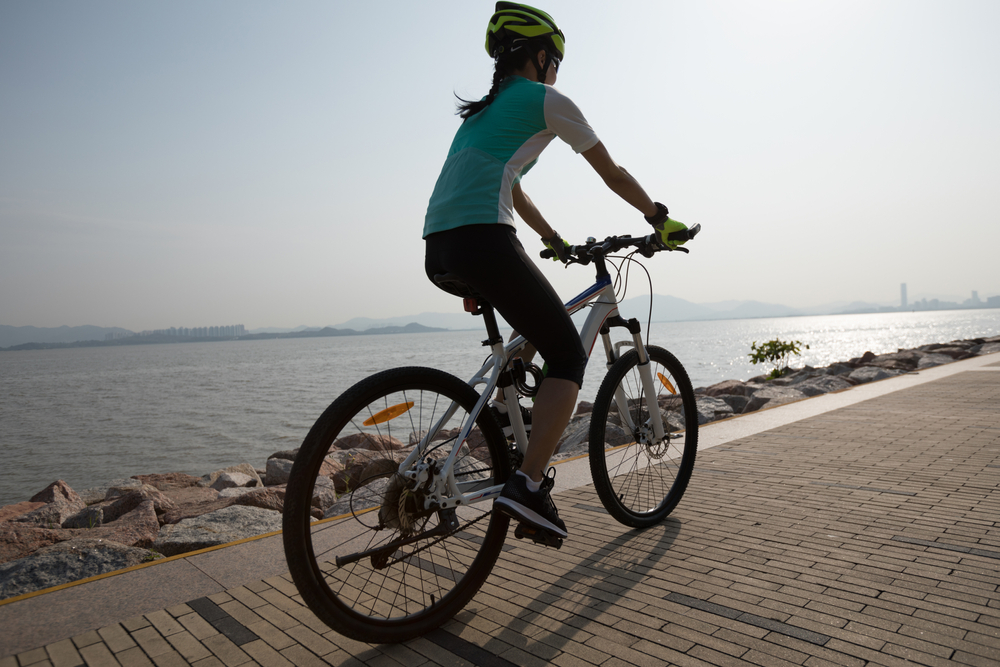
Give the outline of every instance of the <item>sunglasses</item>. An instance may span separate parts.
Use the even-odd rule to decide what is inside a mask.
[[[558,73],[561,64],[561,60],[557,57],[550,55],[549,54],[549,58],[551,62],[552,62],[556,72]]]

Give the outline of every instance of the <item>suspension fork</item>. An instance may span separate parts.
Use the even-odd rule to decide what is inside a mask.
[[[607,321],[601,332],[607,358],[608,368],[620,358],[619,347],[628,344],[625,340],[613,346],[610,339],[610,327],[618,326],[626,328],[632,336],[632,344],[639,358],[638,369],[649,420],[655,442],[659,442],[666,436],[657,398],[658,394],[652,372],[652,365],[641,334],[641,325],[635,317],[627,321],[617,315]],[[632,416],[624,390],[620,386],[615,389],[615,399],[620,415],[624,415],[627,426],[634,433],[639,425],[633,422]]]

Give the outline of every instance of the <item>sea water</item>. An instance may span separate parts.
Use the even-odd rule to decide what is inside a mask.
[[[484,330],[433,333],[75,348],[0,353],[0,450],[4,472],[0,476],[0,506],[24,500],[59,478],[79,490],[135,474],[179,472],[200,475],[244,461],[262,469],[270,453],[298,447],[313,422],[332,401],[355,382],[379,370],[407,365],[436,367],[467,380],[485,360]],[[797,340],[809,345],[792,364],[822,366],[872,352],[879,354],[936,342],[1000,335],[1000,309],[659,323],[648,326],[649,342],[667,348],[681,360],[697,388],[727,379],[746,379],[769,370],[749,363],[750,344],[774,339]],[[593,401],[604,373],[599,342],[579,399]]]

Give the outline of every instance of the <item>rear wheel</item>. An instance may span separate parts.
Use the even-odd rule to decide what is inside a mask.
[[[480,395],[456,377],[428,368],[400,368],[379,373],[358,383],[334,402],[312,427],[297,455],[287,488],[283,532],[285,553],[293,580],[308,607],[334,630],[357,640],[376,643],[400,642],[423,634],[446,622],[470,600],[488,576],[503,546],[509,519],[492,512],[492,499],[451,510],[426,510],[424,500],[435,492],[431,485],[410,480],[399,473],[399,465],[414,446],[424,446],[417,464],[423,463],[424,479],[431,479],[447,457]],[[483,409],[469,438],[459,447],[454,466],[455,479],[463,493],[503,484],[510,472],[506,442],[491,412]]]
[[[693,389],[685,370],[677,359],[664,348],[647,346],[653,381],[658,393],[657,401],[664,424],[665,438],[656,441],[652,428],[641,378],[638,353],[633,349],[622,356],[608,371],[595,400],[589,436],[590,465],[596,489],[605,509],[620,522],[631,527],[646,527],[660,522],[674,509],[683,495],[692,473],[697,451],[698,416]]]

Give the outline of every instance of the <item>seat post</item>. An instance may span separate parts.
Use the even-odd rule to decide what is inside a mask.
[[[484,346],[488,345],[491,346],[498,343],[502,343],[503,339],[500,334],[493,306],[488,302],[483,299],[478,299],[480,313],[482,314],[487,331],[488,339],[483,342]]]

